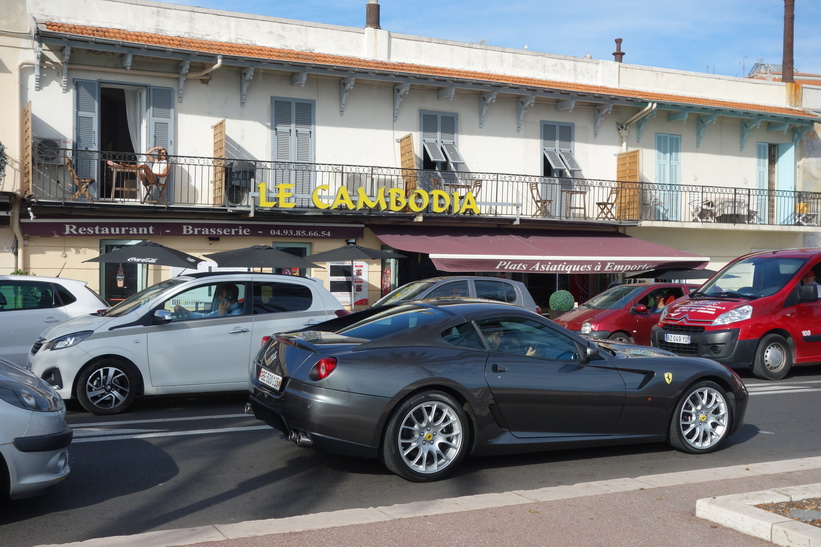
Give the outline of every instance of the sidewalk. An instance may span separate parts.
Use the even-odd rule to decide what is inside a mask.
[[[444,546],[552,545],[571,546],[665,546],[720,545],[724,547],[752,547],[776,544],[821,547],[821,529],[754,508],[754,504],[775,501],[821,497],[821,457],[817,457],[585,483],[532,490],[479,495],[373,508],[354,509],[310,515],[97,539],[71,544],[84,547],[202,545],[221,547],[285,546],[294,547],[353,546],[382,546],[401,547],[435,543]]]

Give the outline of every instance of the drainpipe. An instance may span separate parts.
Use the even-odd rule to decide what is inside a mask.
[[[17,242],[17,251],[15,255],[15,270],[22,270],[25,263],[25,244],[20,223],[20,209],[22,205],[23,198],[22,193],[22,186],[19,186],[15,192],[11,213],[11,226]],[[23,92],[22,88],[23,84],[22,71],[24,67],[31,67],[35,66],[34,61],[20,61],[17,66],[17,87],[18,121],[18,126],[22,133],[23,123]],[[23,150],[25,143],[21,133],[19,137],[18,156],[18,168],[17,185],[23,185],[22,177],[24,169],[22,158],[24,157]]]
[[[211,67],[204,70],[196,74],[191,74],[186,76],[186,80],[195,79],[202,79],[203,77],[220,68],[222,65],[223,60],[222,55],[219,55],[217,59],[217,63]]]
[[[629,126],[650,115],[657,109],[657,102],[650,102],[644,109],[633,116],[623,123],[617,123],[617,128],[621,137],[622,141],[621,147],[623,152],[627,152],[627,138],[629,135]]]

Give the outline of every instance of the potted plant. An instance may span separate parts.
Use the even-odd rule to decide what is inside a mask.
[[[565,312],[572,310],[574,306],[574,297],[568,290],[557,290],[551,294],[549,300],[550,314],[550,318],[553,319]]]

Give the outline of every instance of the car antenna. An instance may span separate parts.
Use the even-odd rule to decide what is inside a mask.
[[[58,277],[59,278],[66,264],[65,261],[63,265],[61,268],[56,277]]]

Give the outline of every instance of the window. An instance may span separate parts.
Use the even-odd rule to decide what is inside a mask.
[[[662,134],[656,134],[656,164],[657,168],[656,177],[656,183],[663,184],[680,184],[680,145],[681,139],[680,135]]]
[[[543,152],[545,159],[543,167],[544,175],[550,177],[565,177],[572,176],[582,170],[573,153],[573,134],[574,128],[573,124],[546,122],[542,122],[542,140]]]
[[[273,160],[277,162],[296,163],[314,163],[314,134],[315,130],[314,111],[314,102],[307,100],[280,98],[272,97]],[[307,205],[309,201],[306,196],[311,193],[313,186],[312,172],[308,170],[291,169],[286,167],[281,169],[275,167],[273,184],[290,183],[295,184],[294,193],[303,195],[296,202],[301,205]]]
[[[469,296],[468,285],[467,280],[461,280],[447,283],[440,286],[431,291],[425,298],[457,298]]]
[[[252,313],[257,314],[303,311],[309,309],[313,303],[313,295],[310,288],[301,284],[281,282],[262,282],[253,284],[253,304]]]
[[[423,112],[421,121],[422,129],[423,169],[430,170],[445,170],[456,171],[458,165],[465,163],[456,145],[457,115],[443,113]]]
[[[486,299],[495,300],[503,302],[515,302],[517,298],[516,290],[513,286],[506,282],[493,280],[475,280],[476,297]]]
[[[490,351],[537,358],[555,360],[581,360],[581,353],[574,340],[551,328],[536,321],[520,318],[503,318],[487,319],[476,323],[485,340]]]
[[[465,323],[458,326],[447,329],[442,335],[443,339],[448,343],[455,346],[479,350],[485,351],[485,347],[482,342],[473,324],[471,323]]]
[[[173,155],[174,115],[174,92],[173,88],[107,83],[89,80],[75,80],[74,158],[75,168],[79,177],[95,179],[99,183],[91,186],[91,190],[95,197],[111,196],[113,173],[105,167],[105,160],[111,157],[120,161],[131,161],[154,146],[163,146]],[[102,157],[97,156],[96,151],[103,151]],[[173,191],[168,191],[167,196],[173,196]]]
[[[37,309],[46,309],[60,306],[59,298],[55,299],[56,295],[51,284],[39,282],[21,281],[4,281],[0,287],[0,311],[26,310]]]
[[[218,282],[198,286],[178,294],[163,303],[163,308],[171,313],[174,321],[238,315],[244,315],[245,289],[244,283]]]
[[[279,243],[275,242],[271,244],[275,250],[282,251],[305,259],[308,256],[310,248],[310,244],[306,243]],[[286,275],[291,275],[306,276],[306,269],[294,268],[281,268],[274,270],[278,273]]]

